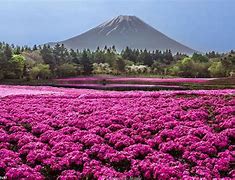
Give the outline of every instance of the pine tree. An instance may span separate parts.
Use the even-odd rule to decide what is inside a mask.
[[[25,49],[22,45],[21,50],[22,53],[23,51],[24,53]]]
[[[92,64],[89,58],[88,57],[87,51],[84,50],[82,54],[81,63],[81,64],[83,67],[83,74],[86,75],[90,75],[92,72]]]
[[[40,50],[40,54],[41,54],[43,59],[46,64],[49,64],[51,70],[53,73],[56,67],[56,65],[52,51],[52,50],[49,45],[44,45],[41,51]]]
[[[112,47],[112,52],[116,52],[116,48],[114,44]]]
[[[4,51],[4,54],[7,60],[10,60],[12,57],[12,53],[13,55],[12,50],[10,46],[8,45],[10,44],[6,44]]]
[[[33,51],[34,51],[38,50],[37,45],[34,45],[33,47]]]
[[[21,53],[21,49],[20,46],[17,46],[15,50],[15,53],[13,54],[19,55]]]

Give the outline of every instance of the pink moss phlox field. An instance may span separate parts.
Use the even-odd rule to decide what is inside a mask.
[[[235,179],[234,165],[235,159],[235,90],[193,91],[167,91],[151,92],[135,91],[131,92],[99,91],[51,88],[47,87],[43,90],[61,92],[57,94],[31,94],[0,97],[0,177],[5,176],[9,179],[27,179],[31,180],[52,179],[128,179],[136,177],[143,179],[210,179],[214,178]]]
[[[20,86],[4,85],[0,85],[0,97],[2,97],[14,95],[40,95],[47,94],[54,95],[73,94],[77,94],[75,95],[81,94],[93,92],[95,92],[94,90],[84,89],[80,90],[74,89],[65,89],[47,86]]]

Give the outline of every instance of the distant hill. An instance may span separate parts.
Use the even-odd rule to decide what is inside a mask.
[[[109,46],[115,45],[116,49],[119,51],[127,47],[133,48],[153,50],[163,50],[170,49],[174,53],[179,52],[189,54],[196,52],[196,51],[170,38],[165,35],[144,22],[136,16],[125,16],[121,15],[94,28],[84,33],[66,40],[59,42],[48,43],[52,45],[57,43],[66,45],[64,47],[75,49],[83,49],[88,48],[94,51],[98,46],[102,48],[106,45]]]

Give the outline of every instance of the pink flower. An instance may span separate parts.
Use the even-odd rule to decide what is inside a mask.
[[[149,92],[139,91],[117,92],[69,89],[46,87],[28,87],[27,91],[22,87],[0,86],[0,92],[2,88],[8,92],[0,101],[0,175],[6,175],[8,179],[44,179],[48,178],[55,179],[129,179],[133,178],[150,179],[210,179],[214,178],[221,179],[235,179],[235,174],[233,167],[235,152],[234,141],[235,137],[234,118],[235,90],[224,90],[174,91],[167,91]],[[20,95],[10,95],[18,90]]]

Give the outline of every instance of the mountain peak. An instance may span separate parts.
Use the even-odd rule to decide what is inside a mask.
[[[121,23],[126,21],[126,22],[131,21],[136,17],[132,16],[124,15],[120,15],[110,20],[105,22],[98,26],[99,27],[101,28],[106,27],[119,25]]]
[[[124,15],[120,15],[110,20],[105,22],[97,27],[95,28],[99,29],[99,32],[101,32],[105,33],[106,36],[116,33],[125,34],[134,33],[140,31],[144,26],[144,28],[148,27],[149,28],[150,26],[146,24],[136,16]]]
[[[107,21],[92,29],[84,33],[64,41],[58,43],[63,43],[66,47],[76,49],[81,49],[88,48],[94,51],[98,47],[104,47],[105,45],[110,46],[115,45],[117,50],[121,50],[127,47],[139,49],[157,50],[155,49],[162,50],[171,49],[173,53],[179,52],[183,53],[192,54],[194,50],[170,38],[149,25],[139,18],[135,16],[131,15],[120,15],[108,21]]]
[[[135,19],[137,19],[137,17],[132,15],[120,15],[115,18],[113,19],[125,20],[129,21]]]

